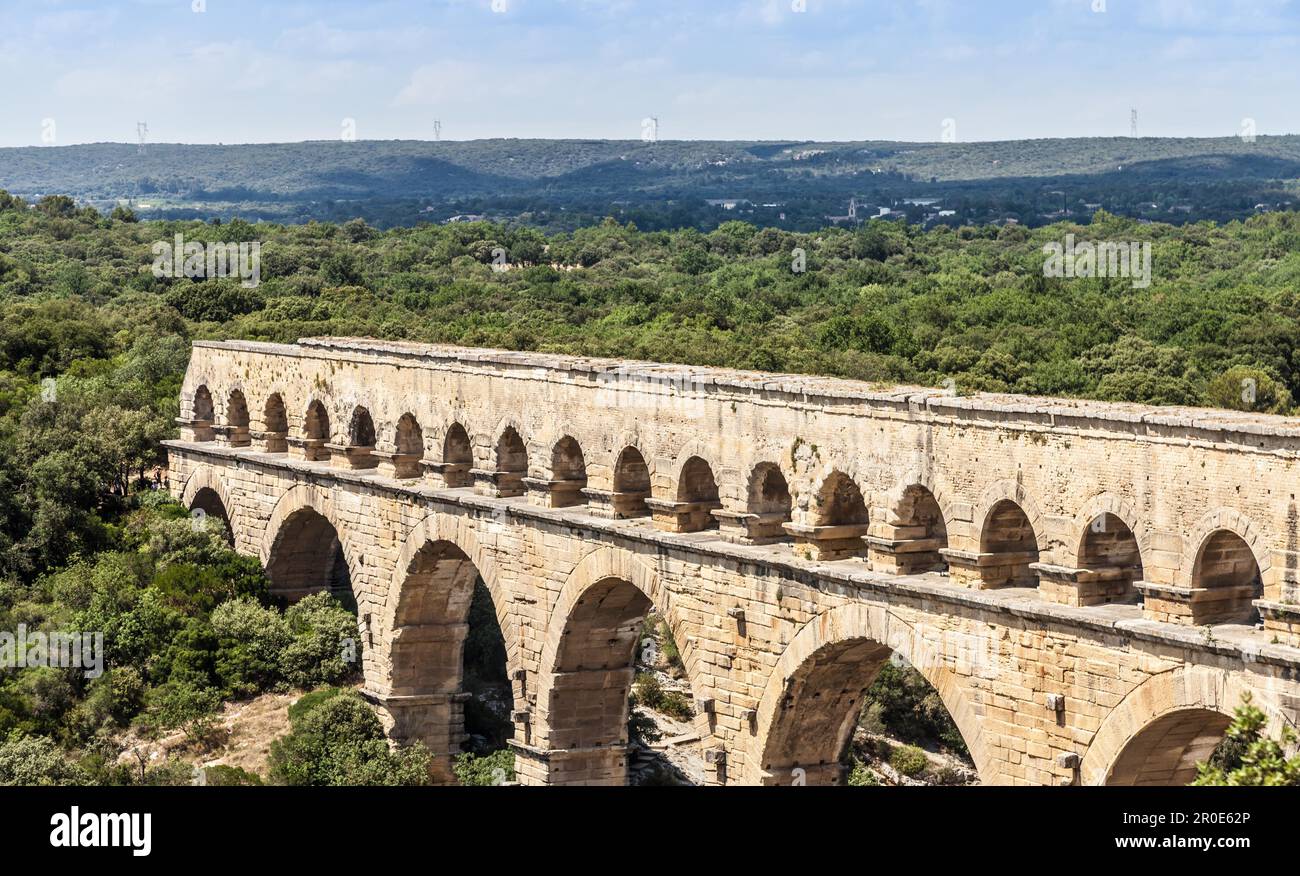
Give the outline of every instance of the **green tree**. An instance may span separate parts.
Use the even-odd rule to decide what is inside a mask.
[[[1252,703],[1251,695],[1243,694],[1243,703],[1234,710],[1234,718],[1227,731],[1225,739],[1209,761],[1198,764],[1198,776],[1191,784],[1201,786],[1300,786],[1300,754],[1286,752],[1294,751],[1297,739],[1295,731],[1288,725],[1283,725],[1280,740],[1266,735],[1268,716]]]

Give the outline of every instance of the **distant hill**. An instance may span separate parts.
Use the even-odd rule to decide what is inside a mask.
[[[1084,203],[1101,203],[1111,212],[1172,214],[1176,218],[1240,218],[1262,201],[1273,208],[1293,198],[1300,173],[1300,135],[1240,139],[1102,138],[969,143],[672,141],[547,140],[409,141],[324,141],[256,145],[105,144],[0,149],[0,187],[28,198],[57,192],[104,207],[128,198],[157,215],[184,217],[233,214],[292,221],[363,216],[384,225],[444,220],[457,213],[481,213],[542,225],[580,224],[591,217],[621,214],[649,226],[708,225],[737,216],[766,224],[806,227],[846,213],[849,199],[856,198],[874,214],[882,207],[898,208],[901,199],[940,198],[962,222],[1012,218],[1032,224],[1054,210],[1081,211]],[[728,210],[705,201],[744,201]]]

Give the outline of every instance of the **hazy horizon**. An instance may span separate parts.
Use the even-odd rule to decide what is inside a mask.
[[[1134,107],[1140,136],[1201,138],[1300,131],[1299,0],[1001,0],[966,5],[952,0],[720,0],[705,7],[687,0],[391,0],[261,4],[245,0],[46,0],[0,10],[0,73],[23,86],[5,94],[0,147],[137,142],[137,122],[148,123],[148,143],[245,145],[336,140],[432,140],[439,120],[442,140],[527,139],[636,140],[647,117],[658,117],[658,139],[671,141],[858,142],[994,142],[1127,136]]]

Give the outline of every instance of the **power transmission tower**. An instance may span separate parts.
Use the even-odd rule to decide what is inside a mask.
[[[138,148],[138,154],[144,154],[145,148],[148,132],[148,127],[146,122],[137,122]]]
[[[1131,137],[1136,138],[1138,137],[1138,110],[1132,107],[1130,116],[1131,130]]]

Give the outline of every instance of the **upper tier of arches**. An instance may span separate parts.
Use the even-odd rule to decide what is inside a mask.
[[[189,396],[184,418],[192,438],[272,453],[294,452],[304,459],[363,469],[401,479],[426,478],[445,488],[478,487],[498,497],[529,495],[552,507],[588,507],[594,514],[621,519],[647,518],[661,528],[678,532],[716,531],[724,539],[755,544],[789,543],[796,553],[825,562],[868,562],[874,570],[899,574],[938,574],[966,586],[1039,588],[1047,598],[1074,605],[1142,601],[1157,619],[1199,624],[1253,622],[1272,558],[1257,527],[1236,509],[1215,509],[1182,538],[1174,580],[1154,583],[1145,579],[1154,553],[1153,529],[1124,501],[1104,493],[1078,505],[1068,532],[1042,514],[1043,503],[1015,481],[994,482],[972,506],[959,506],[940,474],[902,473],[883,484],[832,451],[817,451],[810,461],[795,437],[789,447],[752,452],[744,459],[727,458],[692,441],[669,450],[637,434],[623,434],[594,448],[566,430],[532,431],[514,417],[476,423],[463,411],[452,411],[450,420],[409,409],[389,411],[364,399],[342,402],[317,393],[298,399],[278,386],[259,399],[245,387],[214,388],[202,383]]]

